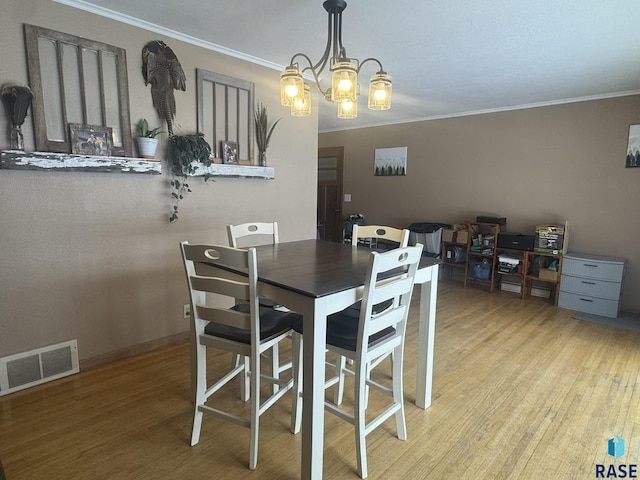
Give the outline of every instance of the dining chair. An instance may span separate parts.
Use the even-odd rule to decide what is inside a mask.
[[[336,404],[325,401],[325,410],[354,425],[358,468],[359,476],[367,478],[366,435],[390,417],[395,416],[398,439],[407,439],[403,393],[403,357],[406,326],[416,272],[423,246],[417,243],[415,246],[395,249],[382,253],[372,252],[365,279],[360,317],[356,319],[342,311],[327,317],[326,347],[340,356],[352,359],[354,363],[354,401],[353,414],[341,409]],[[293,376],[292,433],[300,431],[302,403],[302,346],[303,324],[299,322],[293,326]],[[367,385],[392,397],[392,405],[375,418],[367,422],[366,412]],[[392,388],[370,379],[369,375],[374,361],[392,353]],[[373,308],[383,302],[390,302],[385,310],[375,312]]]
[[[250,222],[236,225],[227,225],[227,230],[229,245],[234,248],[240,248],[240,244],[247,246],[255,246],[258,244],[275,244],[279,243],[278,225],[277,222]],[[280,364],[279,345],[275,343],[269,355],[271,360],[272,374],[275,378],[279,378],[281,373],[291,368],[291,363]],[[275,308],[282,308],[274,301],[264,297],[259,297],[260,306]],[[272,388],[274,393],[279,389],[278,383],[273,383]],[[236,356],[233,361],[237,364],[241,359]]]
[[[410,232],[408,229],[399,229],[392,227],[377,225],[362,225],[354,224],[352,232],[352,246],[357,246],[362,244],[368,240],[368,246],[377,246],[377,240],[381,239],[396,243],[398,247],[408,247]],[[345,357],[338,357],[336,361],[336,366],[337,374],[341,376],[334,394],[334,402],[339,405],[342,403],[343,396],[344,378],[345,373],[350,374],[352,370],[345,370]],[[357,319],[360,314],[361,302],[357,302],[345,310],[345,315],[349,315]],[[382,304],[374,306],[374,312],[385,309],[389,306],[389,302],[383,302]],[[384,355],[374,363],[374,367],[386,357]]]
[[[192,447],[199,442],[204,413],[250,428],[250,444],[249,469],[255,469],[257,464],[258,448],[259,417],[292,387],[293,379],[286,381],[271,376],[261,375],[260,364],[261,354],[288,336],[293,324],[302,318],[299,314],[279,311],[259,305],[257,293],[257,258],[255,248],[241,249],[217,245],[192,245],[182,241],[181,249],[190,295],[192,316],[191,331],[192,353],[192,378],[195,382],[195,407],[191,443]],[[209,403],[210,397],[237,376],[241,376],[241,383],[248,379],[251,391],[249,420],[229,412],[212,407]],[[231,370],[213,384],[208,384],[207,371],[207,348],[216,348],[248,359],[232,366]],[[207,295],[211,293],[242,301],[231,308],[222,308],[207,302]],[[261,379],[271,383],[278,383],[281,388],[261,403],[260,386]],[[247,270],[247,276],[233,275],[220,276],[216,266]]]

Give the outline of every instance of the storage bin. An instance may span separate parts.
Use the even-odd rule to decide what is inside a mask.
[[[481,280],[490,280],[492,271],[492,263],[484,259],[480,261],[471,259],[469,262],[469,268],[468,275],[469,277]]]
[[[409,241],[409,245],[414,245],[417,243],[421,243],[424,247],[422,251],[430,256],[440,257],[441,251],[442,232],[444,228],[450,228],[450,224],[438,223],[422,222],[420,223],[413,223],[407,228],[410,232]]]

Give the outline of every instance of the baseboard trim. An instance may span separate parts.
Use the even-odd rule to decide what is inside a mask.
[[[124,348],[111,352],[79,360],[80,372],[94,368],[119,360],[146,353],[168,346],[183,342],[188,340],[189,332],[185,331],[180,333]]]

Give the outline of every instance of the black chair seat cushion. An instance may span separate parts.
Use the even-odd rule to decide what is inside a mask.
[[[339,313],[356,318],[359,318],[362,302],[358,301]],[[373,306],[372,313],[375,315],[385,310],[394,304],[392,298]]]
[[[359,318],[353,316],[345,310],[338,312],[327,317],[327,326],[326,343],[350,351],[356,351],[357,338],[358,334]],[[369,337],[369,345],[373,345],[378,341],[394,334],[396,329],[389,327]],[[298,333],[303,334],[303,323],[301,319],[293,325],[293,329]]]
[[[292,329],[295,322],[301,322],[302,318],[300,314],[292,312],[283,312],[277,311],[272,308],[260,306],[260,325],[261,329],[260,336],[261,341],[265,341],[275,337]],[[210,322],[205,328],[205,333],[209,335],[215,336],[242,343],[250,344],[251,340],[251,331]],[[249,313],[250,309],[249,304],[238,304],[230,309],[244,313]]]

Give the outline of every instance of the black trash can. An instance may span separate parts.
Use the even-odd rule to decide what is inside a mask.
[[[414,245],[417,243],[421,243],[424,247],[422,252],[426,255],[434,257],[440,257],[441,251],[442,230],[445,228],[451,228],[451,225],[443,223],[429,222],[420,222],[418,223],[413,223],[407,227],[410,232],[409,241],[409,245]]]

